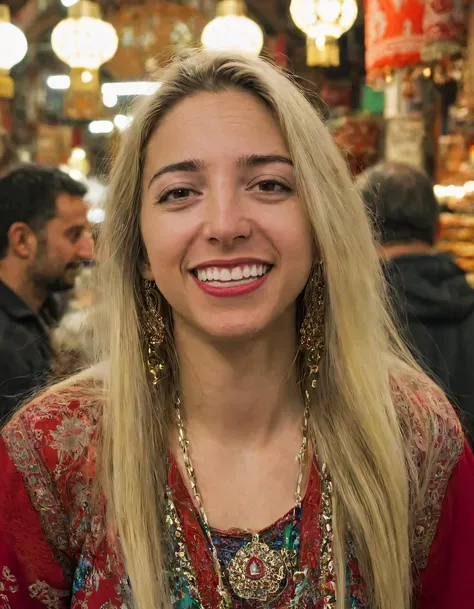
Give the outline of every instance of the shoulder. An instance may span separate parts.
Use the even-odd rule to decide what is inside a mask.
[[[391,376],[391,388],[392,396],[398,415],[403,435],[411,445],[412,452],[416,462],[421,466],[424,458],[434,451],[438,457],[452,455],[453,466],[457,461],[463,449],[464,436],[462,428],[455,410],[442,390],[424,374],[410,371]]]
[[[16,319],[9,316],[0,308],[0,348],[1,352],[10,351],[13,355],[16,351],[17,347],[21,347],[24,346],[25,338],[28,334],[28,329]]]
[[[426,566],[431,545],[435,536],[450,478],[463,452],[464,446],[464,434],[455,410],[441,390],[423,374],[413,372],[394,376],[391,380],[392,394],[399,418],[402,432],[412,458],[410,477],[411,485],[411,507],[412,551],[414,566],[421,571]]]
[[[17,413],[1,432],[1,437],[10,458],[25,480],[30,476],[31,472],[42,473],[58,485],[68,478],[72,471],[91,471],[93,441],[96,435],[101,411],[100,400],[77,386],[70,386],[46,393],[33,401]]]

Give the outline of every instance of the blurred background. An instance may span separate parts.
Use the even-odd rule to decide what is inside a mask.
[[[99,225],[103,218],[101,202],[115,147],[131,121],[130,106],[137,95],[151,94],[159,84],[151,82],[151,75],[175,50],[203,45],[218,48],[232,47],[263,54],[290,71],[311,92],[355,175],[380,160],[403,160],[427,171],[436,185],[435,191],[443,211],[440,250],[452,252],[471,280],[474,275],[474,3],[463,0],[271,0],[184,0],[180,2],[155,2],[135,0],[12,0],[0,5],[0,174],[4,174],[19,163],[32,162],[57,166],[88,185],[89,222]]]

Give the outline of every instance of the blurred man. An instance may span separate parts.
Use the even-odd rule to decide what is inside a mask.
[[[369,210],[373,213],[380,237],[379,253],[382,258],[395,309],[398,314],[402,331],[421,365],[428,370],[462,409],[464,422],[474,439],[474,291],[467,282],[464,273],[451,259],[449,255],[438,252],[433,248],[439,234],[439,210],[432,183],[424,174],[410,166],[396,163],[387,163],[375,166],[359,176],[358,183]]]
[[[26,166],[15,170],[0,179],[0,423],[13,408],[46,380],[49,373],[52,354],[48,332],[57,320],[58,312],[54,293],[71,290],[82,261],[92,258],[92,241],[88,232],[87,208],[83,198],[86,192],[85,187],[57,169],[35,166]]]

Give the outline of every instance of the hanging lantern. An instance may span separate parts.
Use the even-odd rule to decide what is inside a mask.
[[[12,79],[9,75],[9,72],[13,66],[17,64],[25,57],[28,47],[26,38],[22,31],[11,23],[10,18],[10,8],[6,5],[0,3],[0,97],[7,98],[13,97],[14,93],[14,84]]]
[[[392,0],[365,0],[365,38],[367,82],[376,82],[379,77],[390,70],[412,66],[420,63],[420,55],[424,40],[423,21],[425,2],[418,0],[411,2],[396,2]]]
[[[467,15],[465,9],[464,0],[426,0],[423,20],[424,42],[421,54],[422,61],[431,62],[442,60],[448,57],[462,52],[465,46],[465,31]]]
[[[341,35],[350,29],[355,22],[358,12],[357,0],[292,0],[290,7],[290,14],[297,27],[307,35],[307,64],[311,66],[317,65],[327,67],[340,65],[338,41]]]
[[[246,16],[246,8],[244,0],[220,0],[217,5],[216,10],[216,17],[206,25],[203,31],[201,39],[203,46],[210,49],[218,50],[241,51],[250,53],[255,55],[259,54],[263,46],[264,40],[263,33],[260,27],[257,23]]]
[[[66,99],[66,113],[72,118],[92,118],[100,113],[101,105],[101,99],[99,79],[99,67],[113,57],[118,47],[118,39],[116,31],[112,25],[102,20],[98,4],[85,0],[80,0],[68,9],[68,17],[57,25],[52,32],[51,43],[53,49],[57,56],[71,68],[71,84]]]

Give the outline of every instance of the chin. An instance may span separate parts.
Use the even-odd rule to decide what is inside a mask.
[[[246,313],[234,312],[227,314],[216,314],[209,316],[199,324],[201,331],[208,335],[211,340],[222,341],[238,341],[253,340],[258,335],[263,333],[272,326],[272,318],[267,314],[253,315]],[[208,323],[211,318],[212,324]]]

